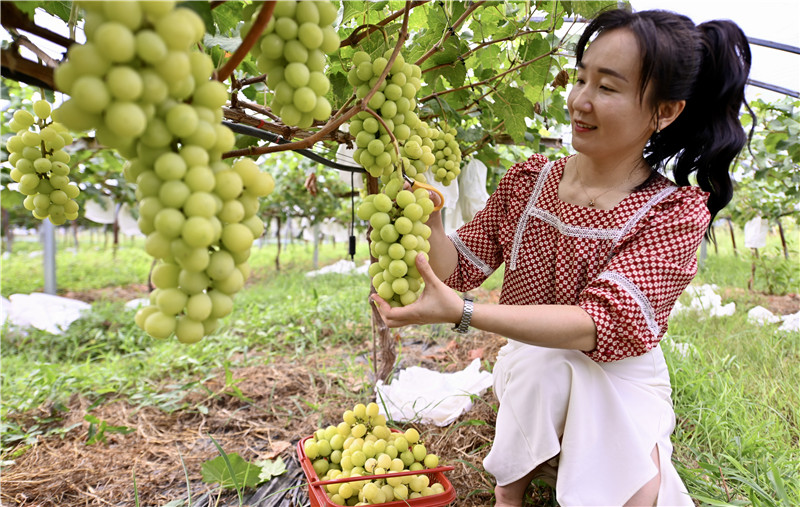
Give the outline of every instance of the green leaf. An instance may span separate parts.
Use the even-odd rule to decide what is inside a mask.
[[[202,466],[202,481],[208,484],[219,484],[224,489],[234,489],[237,484],[241,487],[253,487],[257,485],[259,481],[259,468],[243,459],[238,453],[229,453],[227,456],[233,471],[234,477],[232,477],[227,465],[223,456],[219,456],[211,460],[205,462]]]
[[[368,10],[368,2],[360,1],[353,0],[344,2],[344,9],[343,13],[342,24],[346,24],[350,20],[359,16],[362,16],[366,14]],[[360,23],[360,19],[356,21]]]
[[[518,88],[509,86],[499,92],[494,107],[496,114],[505,121],[506,130],[515,142],[520,143],[524,141],[527,128],[525,117],[533,117],[533,105],[525,96],[523,91]]]
[[[442,47],[442,51],[438,52],[425,63],[431,62],[424,68],[428,68],[440,65],[445,65],[429,73],[431,77],[426,79],[434,80],[434,76],[442,76],[446,78],[452,88],[460,87],[464,84],[467,73],[466,65],[458,58],[463,53],[454,38],[449,38]]]
[[[340,106],[345,103],[352,93],[352,86],[347,81],[347,74],[342,72],[333,73],[328,75],[332,92],[334,99],[331,105]]]
[[[0,192],[0,205],[2,208],[11,209],[21,207],[25,196],[19,192],[10,190],[4,187]]]
[[[242,20],[242,14],[243,2],[228,1],[218,5],[211,12],[212,16],[217,28],[216,34],[223,35],[232,34],[237,26]]]
[[[14,5],[22,12],[28,15],[28,16],[33,21],[35,10],[39,6],[39,2],[21,1],[13,1]]]
[[[286,472],[287,468],[281,457],[274,460],[258,460],[254,462],[255,466],[261,467],[261,471],[259,475],[259,482],[266,482],[270,480],[274,477],[282,474]]]

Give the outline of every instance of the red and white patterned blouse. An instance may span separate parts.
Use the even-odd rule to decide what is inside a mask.
[[[503,177],[484,208],[470,221],[449,236],[459,253],[457,269],[444,283],[459,291],[467,291],[478,286],[502,264],[506,265],[499,303],[521,305],[545,304],[578,305],[592,317],[597,327],[597,348],[586,354],[595,361],[608,362],[642,354],[656,346],[666,330],[668,317],[677,299],[697,272],[696,252],[711,219],[706,204],[707,194],[695,186],[679,187],[661,175],[643,190],[632,193],[611,210],[582,207],[561,201],[558,197],[558,188],[568,157],[551,163],[542,155],[534,155],[526,161],[513,165]]]

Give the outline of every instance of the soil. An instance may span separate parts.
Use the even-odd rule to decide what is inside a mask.
[[[99,404],[75,394],[65,406],[46,405],[28,413],[9,415],[4,423],[53,431],[28,444],[22,443],[4,453],[0,497],[3,506],[125,506],[138,505],[151,506],[192,498],[192,506],[241,505],[236,494],[202,482],[202,464],[220,455],[211,437],[229,454],[237,453],[247,460],[282,458],[289,470],[253,492],[248,491],[242,504],[267,507],[308,505],[307,484],[296,459],[296,443],[322,425],[339,422],[343,411],[369,395],[369,378],[342,378],[332,366],[341,364],[344,350],[329,350],[300,363],[276,357],[262,358],[261,364],[230,370],[231,378],[236,379],[235,389],[226,384],[225,372],[201,381],[187,392],[169,382],[153,388],[164,400],[175,399],[172,411],[109,395]],[[476,400],[471,410],[447,427],[416,425],[429,449],[455,468],[445,474],[459,495],[454,505],[472,507],[493,505],[492,482],[480,466],[494,434],[496,401],[490,391]],[[475,330],[453,341],[409,338],[403,340],[401,367],[416,365],[440,371],[456,371],[465,368],[476,356],[492,363],[505,338]],[[87,302],[99,299],[140,297],[146,293],[146,285],[63,294]],[[800,312],[800,296],[794,294],[781,297],[762,296],[753,301],[779,315]],[[542,483],[529,488],[529,505],[554,505],[552,490]],[[99,426],[84,419],[88,413],[106,424],[102,441],[89,445],[90,432],[98,433]],[[497,299],[497,292],[478,294],[483,301]],[[284,494],[268,496],[277,489],[288,489]]]

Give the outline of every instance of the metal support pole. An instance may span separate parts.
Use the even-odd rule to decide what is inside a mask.
[[[55,228],[49,218],[45,218],[42,222],[40,231],[43,248],[44,287],[44,292],[55,296],[57,287],[56,278],[56,266],[55,255],[56,251],[55,234]]]

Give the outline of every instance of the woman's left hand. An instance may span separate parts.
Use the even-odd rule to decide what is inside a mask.
[[[418,300],[410,305],[392,308],[386,301],[376,294],[372,294],[371,298],[381,316],[388,327],[393,328],[413,324],[456,323],[460,321],[463,308],[463,301],[459,295],[446,285],[435,275],[423,254],[418,254],[415,260],[417,268],[421,275],[425,285],[422,293]]]

